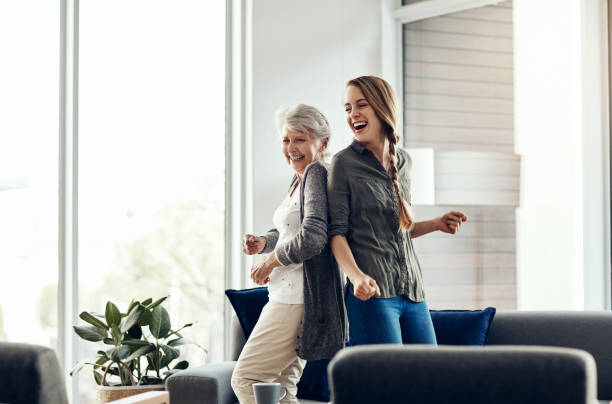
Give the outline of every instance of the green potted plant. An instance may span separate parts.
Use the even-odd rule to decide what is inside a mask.
[[[95,358],[77,363],[70,374],[75,375],[86,365],[93,366],[93,376],[97,385],[97,401],[103,403],[150,390],[163,390],[166,378],[175,373],[188,367],[188,362],[184,360],[174,363],[180,356],[178,346],[195,343],[184,338],[180,331],[193,325],[193,323],[186,324],[173,331],[168,311],[161,305],[168,295],[153,302],[152,297],[143,301],[132,300],[126,312],[122,314],[114,303],[107,302],[104,315],[93,312],[84,311],[78,316],[88,324],[73,326],[77,335],[85,340],[103,344],[103,349],[98,350]]]

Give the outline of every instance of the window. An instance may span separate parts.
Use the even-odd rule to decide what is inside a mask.
[[[0,340],[33,343],[57,348],[58,218],[58,111],[59,90],[58,86],[59,46],[59,1],[28,0],[23,2],[0,2],[0,53],[3,61],[0,65],[0,109],[2,116],[0,120],[0,245],[0,270],[4,280],[0,284]]]
[[[197,323],[183,334],[209,350],[208,355],[195,346],[182,346],[181,351],[192,367],[205,361],[223,360],[223,334],[225,157],[225,2],[120,0],[110,1],[80,1],[79,56],[79,311],[103,311],[107,300],[111,300],[125,310],[131,299],[157,298],[170,295],[165,304],[175,328],[191,321]],[[90,400],[94,385],[90,369],[80,373],[80,403]],[[78,356],[84,358],[95,354],[94,344],[81,341]]]

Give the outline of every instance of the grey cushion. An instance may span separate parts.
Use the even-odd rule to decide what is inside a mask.
[[[598,387],[598,396],[600,400],[612,400],[612,311],[498,311],[491,325],[487,345],[539,345],[578,348],[589,352],[595,359],[597,367]]]
[[[15,404],[67,404],[68,402],[63,375],[55,352],[48,347],[26,344],[1,342],[0,347],[0,402]]]
[[[373,345],[345,349],[332,360],[329,370],[333,404],[392,404],[409,403],[428,404],[460,403],[479,404],[529,403],[582,404],[596,402],[596,369],[594,360],[590,354],[576,349],[543,347],[450,347]]]

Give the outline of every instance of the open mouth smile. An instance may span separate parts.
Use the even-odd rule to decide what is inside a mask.
[[[367,126],[367,122],[363,121],[358,121],[353,123],[353,127],[355,131],[359,131],[363,129]]]

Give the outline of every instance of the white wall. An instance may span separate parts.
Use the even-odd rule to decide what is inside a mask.
[[[272,215],[287,190],[292,173],[280,153],[280,139],[275,129],[274,112],[279,106],[300,103],[310,104],[320,109],[329,118],[333,131],[330,150],[334,153],[349,144],[352,138],[344,118],[344,112],[341,101],[346,81],[359,75],[372,74],[380,75],[380,7],[378,1],[368,0],[339,1],[335,0],[257,0],[253,2],[252,57],[253,196],[253,232],[260,234],[272,227]]]
[[[593,90],[601,87],[601,81],[587,82],[585,78],[601,75],[603,66],[596,47],[586,51],[583,44],[599,34],[596,29],[587,30],[606,0],[559,1],[553,0],[514,0],[515,20],[515,110],[516,152],[523,157],[521,180],[521,206],[517,212],[517,276],[519,309],[601,309],[609,306],[609,228],[606,173],[607,168],[606,111],[601,102],[604,95]],[[252,2],[252,163],[253,217],[246,230],[260,235],[272,226],[272,213],[283,196],[292,173],[281,155],[273,115],[279,105],[306,103],[316,106],[329,118],[334,133],[330,151],[336,152],[350,143],[351,135],[345,122],[341,102],[345,82],[352,77],[365,74],[381,74],[380,2],[373,0],[314,0],[306,2],[294,0],[257,0]],[[555,10],[555,18],[550,18],[550,10]]]
[[[601,71],[602,66],[596,55],[591,57],[596,61],[583,59],[584,54],[582,34],[597,38],[597,32],[590,34],[583,30],[588,11],[582,7],[586,3],[596,3],[600,0],[567,1],[545,0],[536,1],[515,0],[515,120],[516,151],[523,156],[521,179],[521,201],[517,216],[518,306],[522,309],[604,309],[607,292],[606,278],[607,224],[607,204],[604,199],[606,136],[602,126],[601,93],[594,93],[592,89],[602,85],[597,75],[596,84],[587,85],[585,78],[593,78],[593,69]],[[591,105],[583,117],[583,106]],[[554,8],[554,18],[549,17]]]

